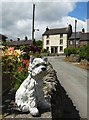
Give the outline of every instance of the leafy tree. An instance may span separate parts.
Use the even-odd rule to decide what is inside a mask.
[[[34,41],[36,42],[36,46],[41,49],[42,49],[43,43],[41,40],[37,40],[39,41]]]

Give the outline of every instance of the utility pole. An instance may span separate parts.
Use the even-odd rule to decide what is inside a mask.
[[[34,35],[35,29],[34,28],[34,24],[35,12],[35,4],[33,4],[33,12],[32,25],[32,40],[34,43]]]
[[[74,40],[75,47],[76,49],[76,30],[77,20],[75,20],[75,42]]]

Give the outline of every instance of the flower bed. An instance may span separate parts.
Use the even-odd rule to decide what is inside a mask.
[[[25,57],[23,60],[23,57],[25,53],[23,51],[17,50],[16,50],[12,47],[8,47],[3,50],[2,63],[2,83],[3,91],[8,88],[13,88],[17,90],[20,85],[25,78],[26,78],[28,74],[27,70],[29,63],[29,59],[25,59]]]

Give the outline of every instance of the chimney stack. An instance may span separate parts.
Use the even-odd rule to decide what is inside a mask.
[[[26,42],[28,39],[28,37],[26,35],[25,38]]]
[[[11,42],[14,40],[10,39],[10,43]]]
[[[83,27],[82,29],[82,33],[85,33],[85,29]]]
[[[46,31],[50,30],[49,29],[47,25]]]
[[[18,41],[20,41],[20,38],[17,38]]]

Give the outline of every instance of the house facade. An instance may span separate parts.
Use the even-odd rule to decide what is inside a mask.
[[[79,47],[89,45],[89,32],[85,32],[81,31],[82,32],[76,32],[76,41],[75,38],[75,33],[71,33],[73,34],[68,38],[68,47],[75,47],[73,46]]]
[[[67,40],[71,33],[71,26],[69,26],[65,28],[50,29],[47,27],[46,30],[42,35],[43,45],[43,49],[47,49],[45,50],[49,51],[49,53],[59,54],[63,54],[64,52],[64,50],[67,46]]]

